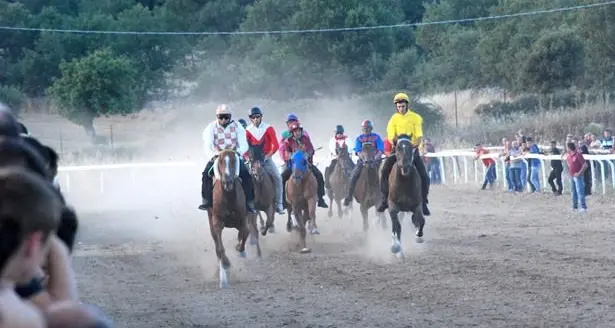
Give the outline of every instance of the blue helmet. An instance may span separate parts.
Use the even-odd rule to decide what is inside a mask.
[[[238,121],[242,126],[245,129],[247,126],[247,122],[243,119],[238,119]]]
[[[252,107],[249,112],[249,117],[250,117],[257,115],[263,115],[261,110],[260,108],[255,106],[256,107]]]
[[[298,117],[294,114],[288,114],[287,119],[287,123],[293,121],[298,121]]]
[[[337,125],[335,131],[336,134],[344,134],[344,127],[341,125]]]

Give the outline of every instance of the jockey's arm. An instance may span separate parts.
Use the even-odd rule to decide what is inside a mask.
[[[287,139],[283,141],[282,146],[281,148],[283,149],[280,154],[282,159],[284,162],[285,163],[289,161],[290,160],[291,152],[290,142],[289,139]]]
[[[333,136],[329,141],[329,145],[330,154],[332,157],[336,157],[337,153],[336,154],[337,146],[337,142],[335,138]]]
[[[248,139],[247,141],[246,131],[240,124],[236,124],[237,138],[238,145],[236,151],[243,157],[248,152],[249,148]]]
[[[313,157],[315,153],[314,147],[309,137],[305,136],[305,152],[307,153],[308,157]]]
[[[397,120],[399,120],[399,115],[395,114],[389,120],[386,128],[387,138],[391,143],[392,146],[394,142],[397,138]]]
[[[354,143],[353,151],[357,154],[361,152],[362,150],[362,143],[359,135],[355,140]]]
[[[424,148],[423,147],[422,143],[423,135],[423,119],[420,115],[416,114],[416,118],[417,122],[415,122],[413,134],[412,133],[413,144],[419,148],[420,149]]]
[[[271,146],[271,151],[269,154],[265,154],[271,157],[272,156],[280,149],[280,145],[277,139],[276,132],[273,126],[269,126],[266,131],[266,137],[269,141]]]
[[[214,146],[214,136],[213,131],[214,123],[211,123],[203,130],[202,137],[204,144],[204,150],[205,158],[207,162],[217,154],[216,150]]]
[[[376,143],[376,147],[377,149],[380,153],[384,153],[384,143],[381,137],[378,135],[375,142]]]

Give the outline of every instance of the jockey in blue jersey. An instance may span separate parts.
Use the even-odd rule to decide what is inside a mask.
[[[355,141],[354,152],[358,154],[362,151],[362,147],[364,143],[372,143],[377,151],[376,158],[383,154],[384,150],[384,142],[380,135],[372,132],[373,128],[372,122],[368,120],[364,120],[361,124],[362,134],[357,137]],[[363,162],[361,158],[359,158],[353,171],[344,202],[344,206],[348,206],[352,201],[352,197],[354,193],[355,187],[361,172],[363,166]]]

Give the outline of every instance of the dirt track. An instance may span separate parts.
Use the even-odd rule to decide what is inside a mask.
[[[586,214],[570,213],[568,195],[554,199],[551,195],[511,195],[499,192],[480,192],[470,188],[437,186],[432,189],[432,215],[427,221],[425,244],[416,244],[409,219],[403,223],[406,261],[401,263],[389,254],[390,232],[374,227],[367,238],[362,237],[358,210],[353,219],[328,219],[322,210],[319,219],[322,235],[310,238],[313,254],[301,255],[294,251],[295,237],[286,233],[282,220],[276,220],[277,234],[262,239],[264,258],[258,262],[251,247],[247,259],[240,259],[234,249],[235,231],[225,230],[226,247],[233,265],[231,289],[218,290],[215,255],[205,215],[195,209],[194,201],[160,203],[153,208],[81,210],[82,222],[80,241],[74,260],[84,301],[97,304],[116,320],[118,327],[458,327],[609,327],[615,319],[614,279],[615,241],[612,230],[613,205],[599,199],[590,199],[591,212]]]

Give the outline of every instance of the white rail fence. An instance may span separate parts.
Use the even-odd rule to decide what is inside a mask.
[[[146,181],[154,188],[159,188],[163,189],[172,182],[176,183],[182,177],[194,183],[199,182],[204,163],[190,162],[161,162],[157,163],[138,163],[103,165],[69,166],[59,168],[59,182],[64,193],[83,192],[74,188],[74,184],[82,185],[86,184],[90,191],[96,186],[96,193],[105,194],[107,190],[112,189],[125,191],[131,188],[136,191]],[[439,159],[441,180],[442,184],[460,184],[465,183],[482,184],[486,170],[481,161],[475,159],[475,153],[467,150],[445,150],[429,154],[425,156]],[[592,186],[595,191],[600,188],[603,195],[615,191],[615,154],[608,155],[584,155],[585,159],[590,161],[592,170]],[[561,160],[560,155],[541,155],[531,154],[523,157],[527,165],[527,159],[533,158],[541,161],[541,189],[548,190],[547,178],[550,171],[550,160]],[[504,161],[496,153],[486,155],[481,158],[494,158],[496,162],[498,175],[496,182],[507,190]],[[565,190],[569,183],[565,171],[562,178]],[[329,162],[323,159],[318,166],[324,173],[324,166]]]

